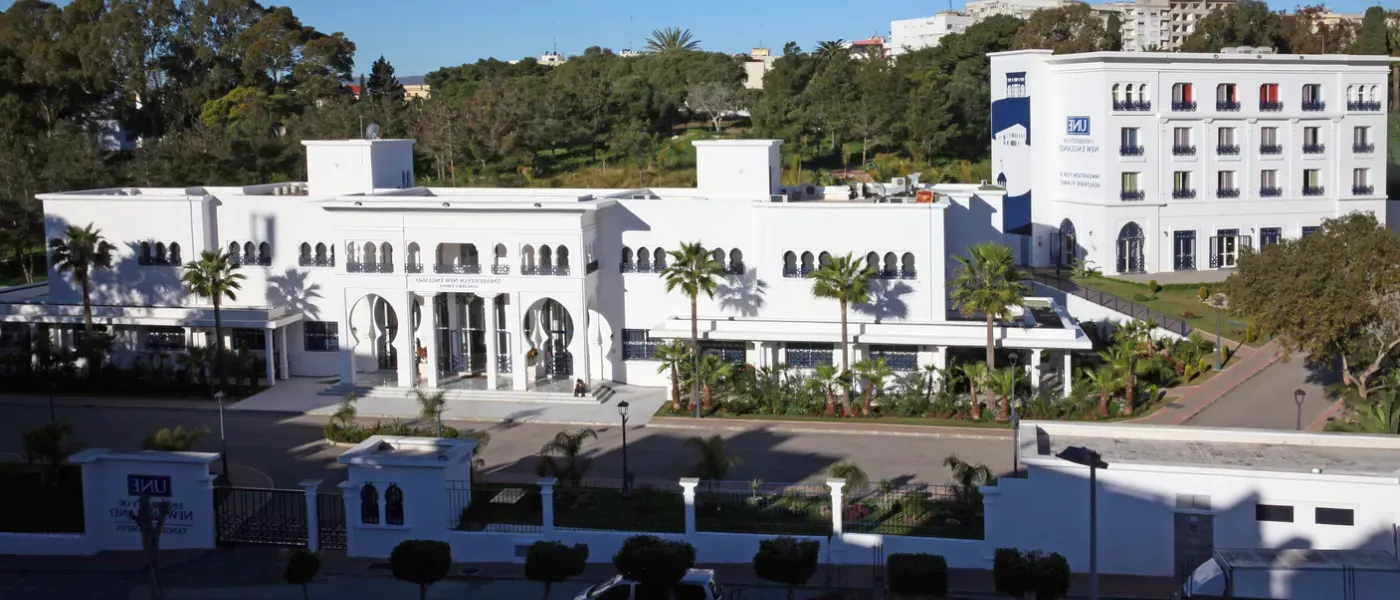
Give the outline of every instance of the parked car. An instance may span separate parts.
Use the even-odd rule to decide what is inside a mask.
[[[690,569],[676,586],[674,600],[723,600],[723,588],[715,581],[713,569]],[[591,587],[582,594],[578,595],[574,600],[646,600],[649,595],[644,593],[640,598],[637,594],[638,584],[619,575]]]

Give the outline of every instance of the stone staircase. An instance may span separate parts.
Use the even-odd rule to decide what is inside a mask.
[[[607,403],[616,393],[614,382],[600,382],[592,386],[589,395],[584,397],[576,397],[570,392],[498,390],[452,388],[443,388],[446,401],[505,401],[588,405]],[[372,386],[337,383],[323,390],[319,395],[341,397],[351,393],[363,398],[375,398],[396,399],[411,396],[411,389],[394,386]]]

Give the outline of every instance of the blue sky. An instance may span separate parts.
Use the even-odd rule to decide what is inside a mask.
[[[711,0],[704,2],[681,0],[283,0],[262,0],[265,5],[289,5],[304,22],[326,32],[342,31],[357,44],[356,69],[363,72],[382,53],[401,75],[424,74],[442,66],[456,65],[486,57],[510,59],[539,55],[557,45],[562,54],[576,54],[593,44],[614,49],[641,46],[651,30],[674,25],[692,29],[704,49],[738,53],[760,44],[778,51],[788,40],[810,49],[818,40],[863,38],[872,35],[887,35],[891,20],[924,16],[949,7],[948,1],[880,0],[853,3],[846,0]],[[1337,0],[1327,3],[1335,12],[1360,13],[1378,0]],[[1273,9],[1291,9],[1299,4],[1296,0],[1268,0]],[[960,8],[965,0],[952,0],[953,8]],[[0,7],[7,7],[13,0],[0,0]]]

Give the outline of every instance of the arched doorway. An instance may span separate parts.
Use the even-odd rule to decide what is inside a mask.
[[[1053,236],[1053,242],[1051,246],[1051,256],[1052,264],[1059,266],[1071,266],[1078,257],[1077,248],[1077,238],[1074,224],[1068,219],[1063,219],[1058,230]]]
[[[528,341],[527,348],[535,353],[535,358],[526,362],[536,366],[527,370],[527,378],[532,371],[536,380],[569,380],[573,375],[573,356],[568,348],[575,334],[573,318],[562,304],[550,298],[545,298],[533,303],[523,316],[525,335]]]
[[[436,315],[436,330],[438,354],[437,365],[440,375],[457,375],[476,376],[484,373],[487,365],[485,306],[484,299],[474,294],[439,294],[434,300]]]
[[[1134,222],[1130,222],[1123,226],[1118,235],[1117,242],[1116,269],[1118,273],[1139,273],[1144,272],[1145,263],[1144,256],[1144,246],[1145,240],[1143,231],[1139,225]]]
[[[355,347],[358,355],[360,344],[368,342],[370,351],[374,359],[375,371],[397,371],[398,363],[398,351],[396,344],[401,334],[399,316],[391,303],[381,296],[371,294],[363,297],[352,307],[349,319]]]

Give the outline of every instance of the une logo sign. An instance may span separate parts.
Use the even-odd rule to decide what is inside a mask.
[[[128,494],[135,496],[172,497],[171,482],[171,476],[127,475]]]
[[[1079,117],[1067,117],[1067,123],[1066,135],[1090,135],[1090,118],[1081,116]]]

